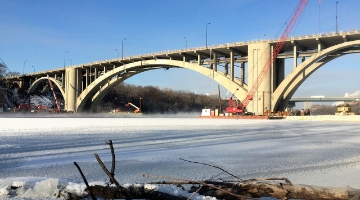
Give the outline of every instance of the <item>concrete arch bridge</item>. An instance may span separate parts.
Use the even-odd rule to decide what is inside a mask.
[[[10,85],[16,83],[22,88],[34,92],[41,82],[47,81],[47,75],[64,96],[66,110],[71,110],[78,112],[95,109],[106,93],[119,83],[140,73],[145,73],[150,70],[176,68],[183,68],[197,72],[214,80],[230,91],[238,99],[244,99],[248,91],[252,86],[272,52],[273,48],[277,44],[277,39],[269,40],[255,40],[247,42],[238,42],[204,47],[183,49],[100,61],[39,72],[13,77],[6,77],[5,81]],[[260,114],[265,110],[280,111],[285,109],[289,100],[302,83],[315,71],[330,61],[347,54],[360,52],[360,30],[321,34],[292,37],[287,39],[281,51],[254,97],[247,107],[249,111]],[[291,72],[285,77],[285,59],[289,58],[293,60],[293,67]],[[239,70],[234,69],[239,66]]]

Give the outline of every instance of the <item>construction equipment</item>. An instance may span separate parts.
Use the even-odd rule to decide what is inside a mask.
[[[252,100],[260,85],[266,76],[270,69],[272,64],[277,57],[285,42],[291,31],[295,25],[298,19],[302,13],[305,7],[308,2],[308,0],[301,0],[294,13],[290,21],[287,25],[284,32],[283,33],[273,50],[272,55],[270,56],[255,82],[254,83],[251,89],[248,93],[244,100],[240,102],[240,103],[237,107],[238,110],[246,111],[246,108],[250,101]],[[229,105],[229,109],[230,111],[230,107]]]
[[[124,106],[130,106],[130,105],[134,107],[136,109],[132,112],[137,113],[141,113],[141,112],[140,108],[136,106],[130,102],[127,102],[129,103]]]
[[[242,107],[231,98],[233,97],[230,97],[229,102],[229,107],[226,108],[226,111],[227,113],[242,114],[246,112],[242,109],[244,108]]]
[[[335,115],[355,115],[355,113],[353,112],[351,112],[351,108],[349,104],[347,103],[342,105],[337,106],[337,112],[336,110]]]
[[[31,111],[31,107],[30,104],[21,104],[15,108],[15,112],[24,112]]]
[[[53,85],[52,84],[49,76],[47,76],[50,88],[51,88],[53,94],[54,102],[54,111],[55,113],[59,113],[61,110],[61,109],[58,103],[55,92],[53,88]]]
[[[39,105],[35,107],[38,109],[36,110],[48,110],[48,106]]]

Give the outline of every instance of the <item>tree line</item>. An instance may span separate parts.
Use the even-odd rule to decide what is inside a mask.
[[[18,72],[13,72],[9,71],[8,67],[6,65],[1,59],[0,57],[0,80],[5,77],[10,76],[18,76],[22,75]]]
[[[337,108],[336,106],[318,105],[313,105],[311,109],[311,115],[334,115],[335,112],[337,112]],[[353,112],[357,115],[360,115],[360,104],[358,101],[357,103],[353,103],[350,105],[351,109],[351,112]]]
[[[115,86],[113,90],[109,92],[103,99],[99,105],[103,108],[119,109],[122,111],[127,111],[132,108],[126,105],[130,102],[140,107],[140,97],[142,100],[142,112],[145,113],[174,114],[182,112],[188,113],[195,112],[201,112],[202,109],[206,108],[215,109],[219,109],[220,105],[218,96],[214,95],[194,94],[196,93],[181,90],[177,91],[167,88],[161,89],[154,86],[137,86],[124,83],[120,83],[119,85]],[[221,101],[223,111],[228,105],[228,101]]]

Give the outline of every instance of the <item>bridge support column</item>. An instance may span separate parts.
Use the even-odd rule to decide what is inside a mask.
[[[200,54],[198,54],[198,65],[201,65],[201,58],[202,58]]]
[[[275,60],[272,67],[272,90],[271,90],[272,92],[275,91],[282,81],[284,80],[285,76],[285,60],[283,59],[278,59],[280,58],[276,59]]]
[[[240,70],[241,84],[244,84],[245,72],[245,62],[241,62]]]
[[[75,90],[76,90],[76,98],[83,92],[84,88],[82,86],[83,82],[84,84],[82,70],[78,69],[76,69],[77,79],[77,86]]]
[[[248,87],[250,91],[266,63],[269,58],[270,58],[271,54],[270,48],[270,44],[266,43],[259,43],[255,44],[249,44],[248,49]],[[263,114],[264,110],[272,110],[271,105],[271,70],[269,70],[262,82],[259,86],[258,90],[254,93],[253,99],[247,106],[247,110],[256,114]]]
[[[233,50],[230,50],[230,77],[231,81],[234,81],[234,54]]]
[[[90,69],[86,68],[85,76],[86,76],[85,80],[86,84],[85,83],[85,88],[87,88],[89,83],[89,70]]]
[[[293,59],[294,63],[294,71],[296,69],[297,65],[298,52],[297,51],[297,46],[294,42],[293,51],[293,55],[294,53],[293,57],[294,61]]]
[[[74,68],[66,68],[65,73],[66,73],[65,88],[66,97],[65,100],[65,110],[71,111],[75,111],[76,113],[76,104],[77,94],[76,96],[77,90],[77,70]]]
[[[62,72],[61,74],[62,82],[62,86],[64,90],[65,88],[65,72]],[[64,96],[64,98],[65,98],[65,97]]]
[[[213,70],[216,71],[217,71],[217,53],[213,53]]]
[[[230,64],[226,63],[225,64],[224,69],[225,67],[225,73],[224,71],[226,77],[228,74],[228,70],[229,66],[228,65]]]

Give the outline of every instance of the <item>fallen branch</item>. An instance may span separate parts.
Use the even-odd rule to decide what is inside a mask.
[[[114,183],[116,187],[112,186],[89,186],[79,166],[74,162],[79,171],[82,176],[87,187],[86,191],[88,191],[93,199],[97,196],[107,199],[122,199],[131,200],[132,198],[154,200],[160,199],[165,200],[189,200],[197,193],[201,195],[214,197],[218,199],[231,200],[245,200],[251,198],[270,197],[280,199],[306,199],[329,200],[360,200],[360,190],[351,188],[334,188],[315,186],[293,184],[286,178],[257,178],[244,180],[215,165],[204,163],[191,161],[180,158],[178,159],[188,162],[210,166],[219,169],[237,179],[233,181],[212,181],[206,180],[202,181],[179,178],[174,178],[163,176],[143,175],[146,179],[150,178],[155,179],[165,179],[171,181],[166,181],[150,182],[149,184],[158,185],[167,184],[184,188],[182,185],[190,185],[189,193],[193,193],[189,198],[168,194],[152,189],[145,188],[144,184],[126,187],[122,187],[114,177],[115,165],[115,155],[112,142],[113,141],[109,140],[110,149],[112,154],[112,167],[110,172],[96,153],[95,156],[99,164],[110,179],[111,183]],[[80,199],[86,196],[77,196],[73,194],[69,194],[69,199]]]
[[[109,142],[105,142],[110,146],[112,157],[112,162],[111,173],[114,178],[115,174],[115,172],[114,174],[115,168],[115,155],[113,145],[112,140],[109,140]],[[111,183],[113,183],[112,181]]]
[[[197,162],[184,159],[180,158],[179,159],[181,160],[192,163],[205,165],[213,167],[219,169],[233,177],[237,178],[238,180],[242,181],[242,179],[238,177],[223,169],[215,165],[213,165],[205,163]]]
[[[81,169],[77,163],[75,161],[74,164],[76,166],[82,177],[82,178],[84,181],[86,185],[88,190],[89,190],[89,192],[93,200],[97,200],[96,199],[93,193],[92,194],[92,190],[91,190],[87,181]]]
[[[200,181],[190,180],[179,178],[175,178],[164,176],[153,176],[148,174],[146,177],[153,178],[160,178],[174,180],[179,180],[189,182],[193,182],[193,184],[199,184],[204,186],[208,186],[206,187],[217,190],[227,194],[228,195],[232,196],[232,200],[233,199],[235,198],[241,200],[245,200],[248,198],[245,196],[230,192],[221,188],[215,186],[211,184],[208,184],[204,182]],[[207,196],[211,196],[213,195],[209,195]],[[217,196],[212,196],[215,197]],[[144,174],[143,176],[145,176]]]
[[[127,192],[117,181],[107,169],[98,155],[99,154],[94,154],[99,164],[107,175],[108,175],[110,179],[116,186],[119,190],[124,196],[126,200],[131,200],[131,198],[129,194]]]
[[[160,200],[158,199],[165,200],[187,200],[187,198],[185,197],[173,195],[166,193],[161,192],[154,190],[144,188],[143,184],[138,186],[132,186],[124,188],[134,199]],[[94,185],[96,186],[90,186],[91,190],[93,190],[94,194],[101,197],[105,199],[120,199],[125,197],[119,192],[119,190],[115,187]]]

